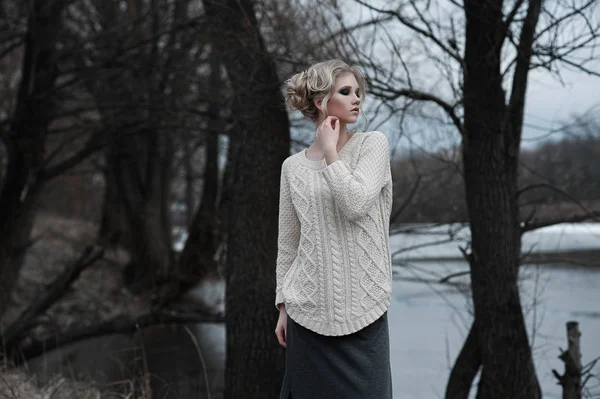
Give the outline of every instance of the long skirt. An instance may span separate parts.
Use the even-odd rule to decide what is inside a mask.
[[[286,370],[279,399],[392,399],[392,389],[389,348],[389,331],[386,311],[377,321],[352,334],[341,336],[324,336],[307,329],[293,321],[288,314],[287,323]]]

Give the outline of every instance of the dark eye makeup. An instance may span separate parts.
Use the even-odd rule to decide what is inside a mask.
[[[339,93],[343,95],[348,95],[350,93],[350,89],[348,88],[343,88],[339,90]],[[360,92],[358,89],[356,92],[357,97],[360,97]]]

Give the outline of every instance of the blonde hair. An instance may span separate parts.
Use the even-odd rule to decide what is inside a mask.
[[[336,79],[341,75],[347,73],[352,73],[356,79],[360,90],[360,100],[362,105],[365,98],[365,80],[363,74],[357,67],[351,66],[339,59],[334,59],[314,64],[307,69],[294,75],[283,83],[283,92],[288,109],[300,111],[304,117],[316,122],[319,116],[319,110],[313,101],[317,98],[322,98],[322,109],[327,113],[327,103],[333,94],[333,91]]]

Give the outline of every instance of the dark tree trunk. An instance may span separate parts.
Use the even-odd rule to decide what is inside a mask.
[[[281,164],[289,152],[289,122],[279,90],[280,83],[275,66],[262,41],[252,1],[246,0],[204,0],[206,12],[213,25],[213,40],[220,53],[234,91],[234,111],[239,127],[233,139],[240,140],[241,150],[237,156],[230,195],[231,214],[229,220],[226,269],[227,289],[226,312],[227,334],[227,353],[225,383],[225,399],[274,398],[278,396],[284,368],[284,350],[278,346],[273,332],[278,315],[274,307],[275,267],[277,248],[277,234],[279,179]]]
[[[131,236],[124,207],[121,202],[117,186],[114,168],[110,166],[110,160],[107,156],[106,161],[107,166],[104,173],[105,179],[104,200],[103,200],[101,221],[98,235],[99,241],[108,244],[108,246],[116,248],[120,246],[130,254],[131,248]]]
[[[445,394],[445,399],[468,399],[473,382],[481,365],[481,351],[479,347],[479,342],[475,325],[473,324],[459,355],[451,372]]]
[[[226,261],[227,246],[228,240],[228,227],[230,224],[230,217],[235,217],[235,213],[232,207],[232,194],[234,182],[234,177],[239,153],[242,149],[241,142],[235,132],[238,132],[237,122],[233,121],[237,125],[227,133],[228,141],[226,163],[221,180],[220,189],[218,197],[219,229],[219,265],[224,265]]]
[[[168,278],[174,263],[174,256],[171,243],[171,230],[168,212],[168,198],[170,191],[169,181],[172,152],[169,139],[151,126],[138,134],[126,135],[118,134],[112,137],[109,145],[111,154],[111,162],[121,205],[125,210],[131,242],[131,263],[125,269],[126,282],[134,293],[139,293],[154,290],[160,280]]]
[[[475,327],[481,353],[481,374],[477,399],[514,398],[533,399],[542,397],[536,374],[522,310],[518,288],[518,271],[521,248],[521,236],[519,212],[517,201],[517,170],[523,106],[529,60],[526,43],[517,66],[514,81],[519,83],[513,87],[510,102],[507,106],[503,89],[500,63],[501,48],[505,35],[501,1],[465,1],[466,31],[464,102],[465,116],[464,120],[463,157],[467,204],[472,236],[472,252],[470,257],[471,283],[475,315]],[[540,2],[532,1],[521,37],[521,46],[529,39],[522,36],[531,28],[535,29],[539,9],[530,9]]]
[[[183,164],[185,176],[185,203],[186,207],[185,220],[186,223],[191,223],[195,215],[196,201],[194,189],[195,177],[195,173],[193,163],[193,158],[195,147],[191,135],[187,132],[182,135],[182,139],[181,141],[183,149]]]
[[[581,334],[578,322],[570,320],[567,324],[567,349],[561,352],[559,358],[565,363],[565,372],[561,376],[554,368],[552,371],[558,382],[562,387],[562,399],[581,399],[584,385],[589,379],[588,375],[591,368],[587,366],[583,367],[581,361],[581,353],[580,338]],[[589,364],[595,364],[595,360]],[[583,369],[588,369],[587,373]]]
[[[107,186],[106,199],[115,202],[105,203],[104,219],[109,223],[107,230],[124,231],[127,235],[121,243],[129,252],[131,261],[124,269],[125,280],[132,292],[156,294],[156,288],[171,279],[175,262],[172,246],[170,210],[170,194],[172,173],[173,140],[164,128],[168,115],[169,100],[178,96],[177,88],[169,85],[171,79],[177,80],[179,68],[171,68],[177,61],[175,54],[180,31],[169,32],[167,45],[162,49],[158,42],[166,36],[160,36],[162,22],[168,17],[156,0],[146,3],[133,0],[122,18],[130,21],[136,28],[129,34],[141,42],[136,49],[137,59],[131,65],[131,69],[123,69],[122,82],[102,82],[93,88],[101,103],[123,103],[130,106],[111,114],[109,109],[103,116],[108,129]],[[178,1],[173,10],[174,26],[186,16],[187,2]],[[112,7],[105,7],[106,21],[110,21],[111,14],[120,14]],[[147,24],[133,23],[148,12]],[[111,26],[107,25],[105,29],[110,32]],[[120,225],[124,216],[125,226]],[[171,95],[169,89],[175,90]]]
[[[6,173],[0,194],[0,317],[5,311],[20,270],[34,219],[34,207],[37,195],[41,189],[43,178],[44,147],[49,124],[53,118],[54,100],[51,94],[58,72],[55,46],[61,23],[61,14],[66,2],[61,0],[34,1],[28,23],[25,39],[21,81],[17,98],[14,117],[8,133],[3,139],[7,150],[7,164]]]
[[[198,209],[189,227],[189,235],[180,259],[178,267],[178,277],[183,289],[192,285],[209,275],[216,276],[218,271],[215,256],[219,243],[217,198],[219,186],[219,173],[218,164],[219,148],[218,144],[221,122],[219,117],[220,111],[220,103],[219,99],[222,93],[221,72],[220,62],[217,55],[213,52],[211,59],[211,71],[209,92],[208,125],[205,147],[205,157],[204,180],[202,196]]]
[[[174,263],[169,212],[169,203],[172,155],[172,141],[167,135],[157,129],[156,121],[143,122],[142,116],[137,116],[139,123],[137,131],[118,127],[118,121],[108,128],[107,136],[106,181],[101,226],[98,240],[127,251],[130,261],[124,270],[125,282],[134,292],[140,294],[146,291],[151,291],[171,273]],[[151,126],[144,129],[144,125]],[[105,116],[110,119],[110,115]]]

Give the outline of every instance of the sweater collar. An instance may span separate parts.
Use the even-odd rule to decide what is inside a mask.
[[[299,156],[301,164],[309,168],[314,169],[323,169],[328,166],[324,157],[318,160],[310,160],[306,155],[306,148],[300,152]],[[349,150],[350,145],[354,138],[358,133],[354,132],[338,153],[340,157]]]

